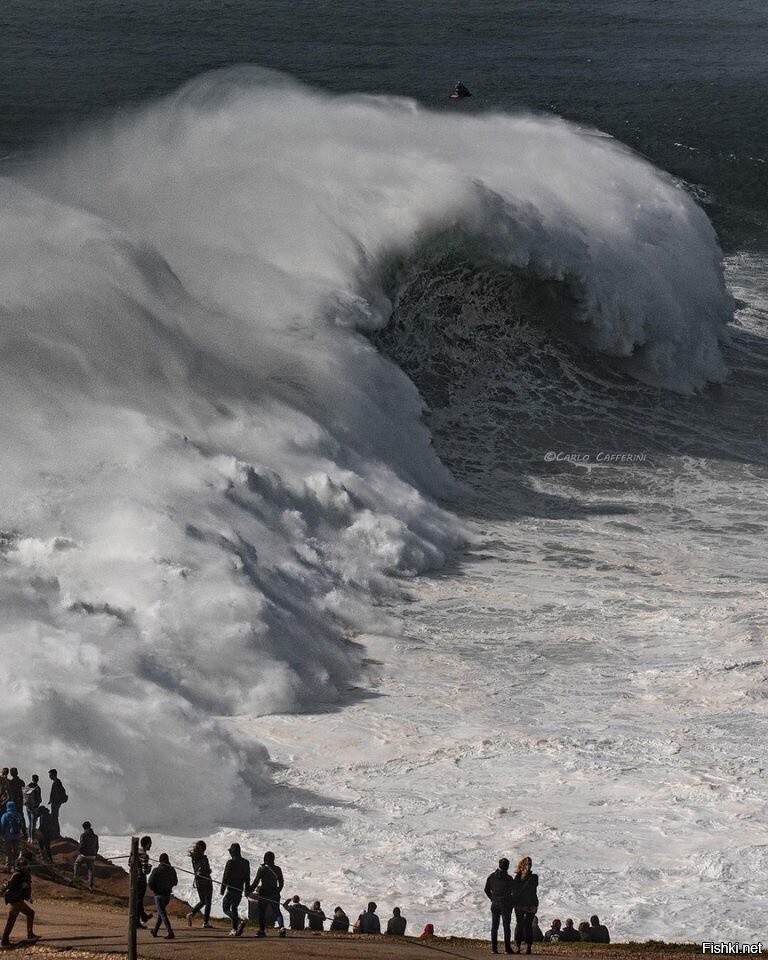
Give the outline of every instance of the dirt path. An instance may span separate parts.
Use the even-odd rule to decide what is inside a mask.
[[[455,938],[434,938],[427,942],[411,939],[323,933],[290,933],[286,939],[280,939],[273,930],[266,939],[254,938],[255,926],[250,924],[241,938],[230,938],[228,923],[216,920],[214,929],[204,930],[199,926],[190,929],[183,917],[172,917],[176,940],[153,939],[148,931],[138,930],[138,955],[143,958],[171,958],[175,960],[230,960],[267,957],[273,960],[403,960],[462,958],[466,960],[486,960],[490,954],[489,943]],[[18,944],[7,954],[16,957],[42,958],[60,956],[60,951],[68,951],[73,959],[126,953],[127,915],[125,910],[102,904],[91,904],[83,900],[35,900],[36,931],[43,938],[35,947],[18,942],[25,932],[23,917],[19,917],[13,938]],[[647,956],[660,960],[701,957],[701,948],[618,944],[608,947],[589,945],[535,944],[534,955],[601,959],[626,955]]]

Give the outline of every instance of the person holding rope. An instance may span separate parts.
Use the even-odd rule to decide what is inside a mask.
[[[284,878],[281,868],[275,864],[275,854],[271,851],[267,851],[264,855],[263,863],[259,868],[252,884],[249,889],[249,893],[258,889],[258,915],[259,929],[256,934],[257,937],[265,937],[267,914],[271,905],[279,911],[280,903],[280,894],[284,885]],[[286,933],[284,925],[280,926],[279,937],[285,937]]]

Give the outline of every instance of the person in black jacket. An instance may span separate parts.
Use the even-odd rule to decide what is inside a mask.
[[[267,851],[264,856],[262,865],[258,869],[255,878],[249,889],[249,893],[258,890],[258,914],[259,928],[256,937],[266,937],[266,927],[267,915],[271,907],[280,917],[280,894],[284,885],[284,877],[281,869],[275,862],[275,854],[271,851]],[[284,925],[280,925],[279,936],[285,937],[286,933]]]
[[[50,812],[45,805],[40,805],[37,811],[38,820],[37,837],[38,846],[42,857],[44,861],[50,864],[53,862],[50,843],[55,837],[56,829]]]
[[[12,875],[4,890],[5,903],[10,907],[6,924],[0,942],[1,947],[11,947],[10,936],[20,912],[26,916],[28,941],[41,939],[34,932],[33,928],[35,913],[27,901],[31,900],[31,875],[28,864],[24,858],[19,858],[16,865],[16,870]]]
[[[309,929],[315,931],[321,931],[324,929],[323,925],[326,918],[324,911],[322,909],[320,901],[314,901],[311,908],[308,913],[307,918]]]
[[[567,918],[563,927],[560,932],[560,940],[564,942],[578,942],[581,938],[578,932],[574,927],[574,922],[572,918]]]
[[[250,862],[242,857],[240,844],[234,842],[229,847],[230,858],[226,863],[220,889],[223,898],[222,907],[225,914],[230,918],[232,925],[230,936],[241,936],[248,918],[240,920],[238,910],[243,894],[248,892],[250,879]]]
[[[212,903],[213,887],[210,864],[205,852],[207,847],[205,841],[199,840],[189,852],[194,876],[194,885],[197,890],[199,901],[192,911],[186,914],[186,918],[190,927],[192,926],[192,919],[198,913],[203,911],[203,927],[208,929],[212,926],[209,921]]]
[[[334,910],[333,916],[331,920],[330,931],[340,931],[349,932],[350,921],[349,918],[341,907],[337,906]]]
[[[173,888],[178,884],[178,878],[175,869],[171,866],[168,853],[161,853],[156,866],[149,875],[147,882],[148,888],[153,891],[157,913],[155,925],[150,931],[152,937],[157,937],[161,923],[167,930],[166,939],[176,938],[166,911],[171,898]]]
[[[394,907],[392,917],[388,920],[386,934],[394,936],[404,936],[407,925],[407,919],[401,915],[401,909],[398,907]]]
[[[586,938],[587,942],[603,943],[607,944],[611,942],[609,932],[606,926],[601,924],[597,915],[593,915],[590,919],[590,924]]]
[[[149,852],[152,845],[152,838],[146,835],[140,838],[139,844],[136,887],[137,896],[136,903],[137,909],[136,922],[137,928],[146,929],[146,924],[153,914],[146,912],[144,903],[147,887],[147,878],[151,871],[151,866]]]
[[[491,927],[491,949],[493,953],[498,953],[498,932],[500,920],[503,926],[505,953],[512,953],[511,940],[511,918],[513,907],[513,879],[509,874],[509,860],[505,858],[500,858],[498,867],[487,879],[484,890],[491,903],[492,922]]]
[[[305,904],[301,903],[299,895],[295,895],[290,899],[286,899],[283,904],[289,915],[289,924],[291,930],[301,931],[305,929],[306,919],[309,911]]]
[[[513,896],[515,903],[516,924],[514,937],[518,954],[522,943],[524,940],[527,946],[526,953],[531,955],[533,938],[533,921],[538,909],[538,875],[532,872],[532,861],[530,857],[523,857],[518,864],[516,873],[513,879]]]
[[[68,801],[68,796],[55,768],[48,771],[51,782],[51,787],[49,799],[49,805],[50,811],[55,827],[55,835],[54,840],[60,838],[60,833],[59,812],[61,805]]]
[[[83,832],[80,837],[79,846],[79,852],[74,864],[73,872],[74,874],[74,879],[78,879],[79,869],[81,865],[85,865],[87,871],[89,886],[89,890],[92,892],[94,888],[94,871],[95,861],[99,848],[99,841],[98,837],[93,830],[90,822],[86,821],[82,823]]]

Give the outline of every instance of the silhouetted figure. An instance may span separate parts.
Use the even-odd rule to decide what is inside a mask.
[[[230,918],[232,925],[230,936],[241,936],[247,920],[240,920],[238,908],[244,894],[248,892],[250,879],[250,863],[242,857],[240,844],[234,842],[229,847],[230,858],[226,863],[220,889],[223,898],[222,907],[225,914]]]
[[[578,930],[574,929],[574,922],[572,918],[567,918],[560,932],[560,940],[564,942],[576,942],[581,940]]]
[[[326,915],[322,909],[320,901],[314,901],[311,908],[308,912],[307,919],[309,929],[315,931],[321,931],[324,929],[323,924],[326,919]]]
[[[75,880],[78,878],[80,866],[85,865],[88,877],[89,889],[92,892],[94,888],[94,871],[95,861],[99,848],[99,839],[93,830],[90,822],[86,821],[82,823],[83,832],[80,837],[79,846],[79,852],[74,864],[73,872]]]
[[[275,854],[271,851],[267,851],[250,888],[250,892],[257,890],[259,899],[258,904],[259,929],[256,936],[261,937],[266,936],[266,923],[270,904],[279,911],[280,903],[280,895],[284,885],[284,880],[281,868],[275,862]],[[279,935],[285,937],[285,926],[281,923]]]
[[[419,939],[427,939],[430,937],[434,936],[434,925],[431,923],[426,923],[424,928],[421,934],[419,935]]]
[[[400,907],[393,907],[393,916],[388,920],[386,932],[388,935],[399,936],[404,936],[407,924],[406,918],[402,917]]]
[[[7,784],[8,786],[9,768],[3,767],[0,771],[0,817],[5,812],[6,804],[9,798]]]
[[[24,790],[23,798],[24,806],[27,815],[28,835],[30,841],[34,840],[36,834],[36,830],[38,815],[38,811],[42,803],[42,792],[39,782],[39,775],[33,774],[30,782]]]
[[[283,904],[289,915],[289,925],[291,930],[301,931],[305,929],[308,908],[300,901],[299,895],[295,895],[290,899],[286,899]]]
[[[175,935],[172,929],[170,921],[166,911],[171,898],[173,889],[178,884],[178,878],[175,870],[171,865],[167,853],[161,853],[157,864],[148,877],[147,885],[153,893],[157,914],[154,927],[149,931],[153,937],[157,937],[161,924],[165,926],[167,932],[166,939],[173,939]]]
[[[561,930],[562,924],[561,919],[557,918],[552,920],[551,928],[544,933],[544,941],[549,942],[559,942],[561,939]]]
[[[544,938],[544,934],[540,927],[538,917],[534,916],[532,923],[533,942],[543,942]]]
[[[68,796],[55,768],[48,771],[51,782],[51,786],[49,800],[49,806],[51,814],[53,818],[56,832],[54,839],[58,839],[61,835],[60,830],[59,811],[61,806],[68,801]]]
[[[37,813],[38,817],[37,838],[38,846],[43,860],[49,864],[53,862],[51,848],[50,844],[55,837],[55,825],[49,810],[46,805],[41,805],[38,809]]]
[[[516,923],[514,937],[518,952],[520,952],[522,942],[526,942],[526,953],[530,955],[533,941],[533,921],[538,909],[538,897],[537,893],[538,875],[532,872],[532,861],[530,857],[523,857],[518,864],[516,873],[513,879],[513,897],[515,904]]]
[[[145,898],[147,887],[147,878],[151,870],[151,866],[149,854],[152,844],[152,838],[146,835],[140,838],[139,844],[136,888],[137,892],[137,905],[136,926],[143,929],[152,915],[145,911]]]
[[[349,918],[341,907],[337,906],[334,910],[333,916],[331,920],[330,931],[343,931],[348,932],[350,924]]]
[[[360,914],[355,924],[354,930],[358,933],[377,934],[381,934],[380,920],[376,913],[377,905],[374,901],[368,903],[367,909]]]
[[[593,915],[590,919],[590,925],[587,932],[586,940],[589,942],[602,943],[606,944],[610,943],[610,937],[608,929],[605,925],[601,924],[597,915]]]
[[[472,95],[468,88],[460,81],[458,81],[449,97],[452,99],[461,99],[469,97]]]
[[[192,926],[192,919],[199,912],[203,911],[203,927],[208,929],[212,926],[209,921],[212,903],[213,887],[210,864],[205,852],[207,848],[205,841],[199,839],[189,853],[192,863],[192,868],[194,876],[194,885],[197,891],[199,901],[192,911],[186,914],[186,918],[190,927]]]
[[[7,865],[7,870],[12,873],[16,867],[16,863],[20,850],[20,845],[24,835],[24,824],[22,816],[13,800],[7,800],[5,811],[0,819],[0,834],[6,845]]]
[[[579,936],[581,941],[587,941],[590,927],[589,923],[586,921],[581,921],[578,927]]]
[[[489,898],[492,918],[491,929],[491,949],[493,953],[498,953],[498,931],[500,922],[502,922],[505,948],[505,953],[511,953],[511,918],[513,907],[512,891],[513,887],[513,879],[509,874],[509,860],[505,858],[500,858],[498,867],[487,879],[484,890],[485,894]]]
[[[13,801],[17,810],[22,816],[22,838],[27,836],[26,825],[23,818],[24,808],[24,796],[25,784],[24,780],[20,778],[16,767],[11,767],[7,781],[7,788],[8,801]]]
[[[35,913],[27,901],[32,899],[31,875],[28,864],[24,858],[19,858],[16,867],[5,889],[5,901],[9,908],[8,918],[0,942],[1,947],[11,947],[10,937],[20,912],[25,915],[27,927],[27,941],[40,939],[34,932],[33,928]]]

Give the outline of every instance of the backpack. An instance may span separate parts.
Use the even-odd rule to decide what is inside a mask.
[[[41,803],[42,796],[39,784],[30,783],[25,789],[23,794],[24,800],[24,806],[31,809],[36,809]]]

